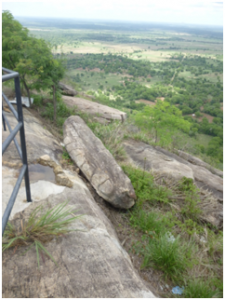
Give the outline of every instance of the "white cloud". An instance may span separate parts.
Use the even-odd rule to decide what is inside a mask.
[[[16,16],[35,16],[52,17],[98,19],[139,21],[166,22],[180,22],[201,24],[205,24],[209,23],[217,25],[222,25],[223,17],[223,13],[222,9],[223,1],[207,0],[126,0],[92,0],[54,1],[48,0],[40,2],[36,2],[35,0],[24,1],[22,2],[14,0],[14,2],[4,1],[2,4],[3,9],[8,9]]]

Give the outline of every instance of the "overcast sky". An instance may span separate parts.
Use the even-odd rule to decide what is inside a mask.
[[[80,0],[50,1],[38,2],[30,0],[26,2],[14,1],[15,2],[7,1],[2,2],[2,9],[10,11],[14,17],[19,16],[50,17],[89,19],[132,21],[157,22],[194,24],[205,25],[223,25],[223,1],[205,0]]]

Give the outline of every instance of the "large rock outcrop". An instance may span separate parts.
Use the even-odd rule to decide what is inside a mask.
[[[25,131],[25,135],[27,150],[28,163],[32,163],[36,161],[41,156],[46,154],[50,156],[53,160],[57,160],[62,153],[62,147],[60,144],[53,136],[45,127],[43,123],[33,116],[27,109],[23,109],[24,121]],[[4,154],[2,159],[3,161],[3,165],[14,166],[18,165],[19,167],[21,164],[21,160],[13,141]],[[17,125],[17,121],[12,113],[5,113],[10,124],[12,129]],[[2,140],[5,140],[9,134],[9,130],[5,131],[2,131]],[[20,138],[19,133],[16,136],[17,141],[20,145]]]
[[[47,130],[43,130],[43,124],[24,110],[26,139],[28,147],[28,160],[32,162],[36,161],[48,168],[52,167],[55,174],[64,174],[72,184],[70,188],[58,184],[47,175],[39,172],[42,168],[38,168],[37,176],[34,176],[38,165],[32,164],[30,175],[31,181],[31,194],[33,202],[31,204],[27,203],[24,182],[21,186],[10,219],[15,225],[20,226],[22,220],[26,219],[37,206],[43,205],[44,210],[68,200],[74,214],[82,216],[70,226],[76,231],[45,243],[45,247],[57,262],[58,266],[49,258],[45,255],[40,255],[40,268],[38,270],[36,250],[32,248],[24,254],[25,248],[10,249],[5,251],[2,258],[2,297],[7,298],[90,298],[108,298],[112,297],[123,298],[129,297],[133,298],[154,297],[153,293],[149,290],[134,269],[127,252],[121,247],[114,229],[111,223],[97,204],[83,181],[75,171],[60,167],[60,159],[58,151],[62,152],[62,147]],[[6,164],[3,168],[3,186],[2,193],[3,208],[5,207],[18,176],[18,169]],[[17,161],[17,156],[14,160],[14,151],[7,151],[5,158],[8,162]],[[44,135],[47,140],[44,144]],[[12,127],[12,119],[9,117]]]
[[[101,141],[97,138],[85,123],[79,116],[70,116],[65,122],[63,128],[65,146],[70,156],[81,170],[99,195],[114,206],[120,208],[128,209],[134,205],[135,193],[129,178],[124,173],[111,154],[104,146]]]
[[[184,176],[189,178],[194,179],[194,175],[192,169],[188,166],[183,164],[176,160],[171,156],[167,155],[156,148],[145,143],[129,139],[129,140],[124,141],[123,145],[130,159],[136,166],[144,169],[147,171],[153,170],[165,175],[171,174],[174,178],[178,179]]]
[[[127,117],[126,113],[122,112],[117,109],[113,108],[91,101],[81,98],[74,97],[62,96],[63,100],[68,107],[76,107],[81,111],[92,115],[96,117],[98,121],[102,122],[103,124],[104,120],[119,120],[123,122]]]
[[[119,244],[116,234],[109,221],[97,205],[83,182],[77,176],[73,176],[73,189],[63,188],[62,193],[51,194],[46,198],[39,202],[34,202],[25,210],[21,213],[18,213],[14,216],[13,223],[20,227],[21,221],[28,218],[31,212],[39,205],[43,205],[44,211],[64,201],[68,201],[71,208],[71,212],[75,210],[74,214],[83,216],[73,223],[70,228],[76,230],[71,233],[53,240],[44,245],[47,250],[54,258],[57,262],[57,267],[52,260],[45,256],[40,256],[40,269],[38,269],[37,262],[37,257],[35,248],[29,250],[25,255],[20,256],[27,249],[22,247],[17,249],[14,254],[14,249],[5,251],[3,255],[2,280],[2,296],[5,298],[50,298],[108,298],[117,297],[126,298],[155,297],[146,287],[138,275],[134,270],[132,264],[128,255]],[[42,182],[42,189],[48,189],[49,183]],[[31,191],[33,191],[35,184],[31,184]]]
[[[139,167],[144,168],[148,171],[152,170],[162,174],[171,176],[177,179],[181,178],[184,176],[191,179],[195,180],[196,184],[200,187],[210,190],[219,201],[223,201],[223,182],[222,178],[214,174],[207,169],[202,166],[198,166],[193,164],[177,155],[159,147],[154,147],[142,142],[131,139],[124,141],[123,145],[130,159],[135,165]]]
[[[74,96],[78,94],[78,92],[76,91],[71,87],[61,82],[59,82],[59,88],[63,91],[61,92],[65,95],[72,96]]]
[[[191,155],[190,154],[180,150],[177,150],[178,155],[194,165],[202,167],[207,169],[212,173],[218,176],[223,177],[223,171],[217,169],[211,166],[207,163],[198,158]]]
[[[178,180],[185,176],[185,177],[193,179],[196,185],[200,188],[202,188],[212,194],[213,198],[205,204],[203,220],[210,223],[215,226],[221,227],[223,216],[222,212],[223,210],[223,182],[222,178],[212,173],[207,169],[202,166],[195,165],[177,155],[159,147],[154,147],[142,142],[131,139],[124,141],[123,145],[128,156],[129,162],[134,165],[147,171],[151,171],[156,172],[163,177],[171,177]]]

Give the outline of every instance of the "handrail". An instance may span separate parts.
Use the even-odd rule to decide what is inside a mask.
[[[2,82],[12,79],[14,79],[16,96],[17,102],[17,112],[7,98],[3,92],[2,94],[3,98],[19,123],[16,126],[12,131],[8,120],[5,113],[4,114],[2,110],[2,119],[3,123],[4,131],[6,131],[6,124],[10,133],[2,145],[2,155],[7,149],[7,148],[12,141],[13,140],[15,144],[16,148],[23,163],[18,179],[9,200],[2,219],[2,236],[5,229],[11,212],[13,207],[23,178],[25,179],[25,186],[26,190],[27,202],[32,202],[30,188],[29,173],[28,168],[26,147],[24,127],[22,107],[19,76],[19,73],[2,67],[2,71],[8,74],[2,75]],[[20,132],[20,139],[21,149],[15,137],[18,132]]]

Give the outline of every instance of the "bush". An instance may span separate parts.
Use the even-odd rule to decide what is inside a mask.
[[[198,205],[200,202],[200,198],[197,192],[198,191],[196,187],[193,182],[193,180],[189,178],[183,177],[180,181],[178,186],[179,190],[184,192],[185,196],[184,204],[181,210],[181,212],[185,218],[189,218],[196,221],[201,212],[201,210],[198,206]]]

